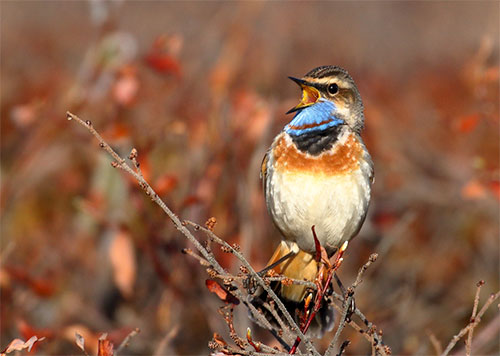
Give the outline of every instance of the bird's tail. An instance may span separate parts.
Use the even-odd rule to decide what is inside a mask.
[[[297,253],[283,262],[274,267],[273,270],[283,276],[293,279],[315,282],[321,264],[317,262],[314,255],[299,249]],[[272,282],[271,286],[284,303],[291,315],[295,318],[296,322],[300,325],[304,314],[304,300],[308,291],[308,286],[279,282]],[[334,320],[333,307],[324,301],[323,304],[312,322],[308,332],[310,335],[321,338],[325,332],[330,331],[334,325]],[[298,247],[293,243],[282,241],[267,264],[269,266]]]

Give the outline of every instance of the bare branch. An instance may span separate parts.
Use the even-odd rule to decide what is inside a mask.
[[[197,230],[202,230],[211,240],[216,242],[224,247],[239,259],[259,285],[264,289],[275,303],[291,327],[291,329],[296,335],[304,340],[308,352],[315,355],[319,354],[310,340],[302,332],[284,305],[274,292],[256,272],[248,262],[238,250],[217,236],[209,229],[204,228],[192,222],[182,222],[168,207],[144,178],[140,169],[137,160],[138,153],[136,149],[132,149],[129,157],[134,165],[134,169],[119,155],[110,146],[95,129],[90,121],[86,121],[67,111],[67,116],[68,120],[74,120],[90,131],[97,138],[100,147],[106,150],[113,158],[112,166],[124,170],[135,178],[141,187],[145,192],[165,213],[170,219],[174,225],[195,247],[218,274],[225,275],[226,273],[222,267],[217,261],[211,251],[207,250],[196,238],[186,226],[186,224],[192,225]],[[264,322],[265,318],[249,303],[245,303],[250,309],[253,315],[261,322],[272,330],[269,323]],[[238,289],[234,291],[235,296],[245,302],[246,298],[242,292]]]
[[[305,341],[307,351],[315,355],[319,355],[309,338],[307,339],[280,299],[271,288],[267,285],[263,279],[253,268],[239,251],[238,251],[232,246],[217,236],[210,230],[190,221],[185,221],[186,224],[190,224],[196,229],[202,231],[214,241],[224,247],[236,257],[247,269],[252,276],[257,282],[268,294],[275,303],[291,327],[291,330],[299,337]]]
[[[140,331],[141,330],[137,328],[133,330],[132,330],[125,338],[119,346],[115,351],[115,355],[118,355],[128,344],[132,337],[136,336]]]
[[[473,322],[476,316],[479,300],[481,287],[486,283],[482,280],[480,280],[477,284],[476,294],[474,300],[473,310],[471,315],[470,322]],[[472,341],[473,336],[474,328],[469,329],[468,337],[466,343],[466,355],[469,356],[471,355]]]
[[[347,290],[347,295],[345,299],[341,296],[334,292],[333,295],[335,298],[343,303],[339,325],[334,336],[325,353],[325,356],[333,355],[334,349],[338,343],[340,335],[346,324],[347,323],[360,331],[364,330],[351,320],[348,321],[348,314],[351,308],[354,313],[360,317],[363,322],[367,327],[368,331],[372,329],[373,325],[369,322],[359,310],[352,305],[354,298],[354,292],[356,288],[362,281],[363,275],[373,262],[375,262],[378,256],[377,254],[371,254],[369,259],[360,269],[354,283]],[[379,352],[380,354],[385,355],[386,353],[381,338],[380,339],[376,333],[363,332],[364,335]]]
[[[449,354],[449,353],[460,339],[472,329],[474,329],[480,322],[482,317],[486,311],[493,302],[500,297],[500,291],[490,296],[479,312],[474,318],[474,320],[471,320],[467,326],[462,329],[459,333],[454,336],[447,346],[445,350],[440,356],[445,356]]]

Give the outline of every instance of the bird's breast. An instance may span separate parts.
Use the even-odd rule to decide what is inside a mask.
[[[335,250],[342,242],[351,238],[357,233],[366,213],[370,198],[370,191],[372,168],[369,156],[363,144],[354,133],[344,132],[331,148],[316,156],[298,150],[289,136],[285,133],[280,134],[275,140],[269,155],[265,182],[266,202],[274,222],[286,239],[297,243],[302,250],[314,252],[314,242],[310,227],[314,225],[321,244],[330,252]]]

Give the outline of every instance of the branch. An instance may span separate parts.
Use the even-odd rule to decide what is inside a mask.
[[[447,346],[445,350],[440,356],[445,356],[449,354],[449,353],[460,339],[466,334],[475,328],[480,322],[482,317],[486,311],[493,302],[500,297],[500,291],[491,295],[481,309],[474,318],[472,318],[468,325],[462,329],[459,333],[454,336]],[[475,305],[474,307],[477,311],[476,298],[474,303]],[[478,283],[478,291],[482,285],[481,283]],[[476,295],[480,294],[476,291]]]
[[[280,299],[271,288],[267,285],[263,279],[253,268],[239,251],[225,241],[218,237],[210,230],[190,221],[185,221],[186,224],[190,224],[196,229],[202,231],[214,241],[223,246],[226,250],[234,255],[247,269],[252,276],[257,282],[268,294],[275,303],[291,327],[291,330],[297,334],[297,336],[303,339],[309,352],[315,355],[319,355],[319,354],[310,340],[310,339],[305,336]]]
[[[354,298],[354,292],[358,285],[362,282],[362,278],[364,274],[373,262],[375,262],[378,257],[376,253],[370,255],[369,260],[361,267],[359,271],[356,279],[354,283],[348,288],[347,293],[347,298],[343,298],[339,296],[343,304],[342,312],[340,322],[335,334],[325,353],[325,356],[329,356],[333,353],[334,349],[338,343],[339,338],[341,333],[349,319],[348,314],[351,309],[354,313],[359,312],[360,318],[362,315],[362,320],[367,326],[369,331],[372,327],[371,323],[367,323],[367,321],[363,314],[356,308],[352,305]],[[372,337],[371,344],[376,343],[380,349],[382,344],[381,340],[376,339]],[[381,354],[385,354],[385,350],[381,350]]]
[[[119,346],[115,351],[115,355],[118,355],[121,350],[125,348],[128,344],[132,337],[136,336],[140,331],[141,330],[137,328],[133,330],[132,330],[125,338]]]
[[[144,178],[137,162],[137,151],[134,147],[131,152],[129,158],[134,165],[134,169],[119,155],[110,146],[95,129],[92,125],[91,121],[86,121],[67,111],[67,116],[68,120],[73,120],[89,130],[99,142],[99,146],[111,155],[114,160],[111,165],[116,168],[120,168],[135,178],[139,185],[145,192],[164,212],[169,218],[177,229],[189,240],[218,274],[225,275],[225,271],[217,261],[213,253],[202,245],[186,226],[188,224],[194,226],[195,230],[201,230],[212,240],[223,246],[227,250],[240,260],[254,279],[268,294],[277,306],[290,326],[290,329],[299,337],[304,340],[308,352],[315,355],[319,355],[309,338],[306,337],[287,310],[283,303],[261,277],[252,267],[239,251],[217,236],[210,230],[188,221],[182,222],[177,215],[172,212]],[[250,310],[256,319],[258,320],[269,329],[273,329],[269,322],[257,310],[251,303],[244,303]],[[247,300],[245,296],[238,288],[234,292],[235,296],[243,301]]]
[[[481,287],[485,284],[484,280],[480,280],[477,284],[476,294],[475,295],[472,314],[470,319],[471,323],[475,319],[477,311],[479,300]],[[472,341],[473,334],[474,328],[469,329],[468,337],[466,343],[466,355],[469,356],[471,355]]]

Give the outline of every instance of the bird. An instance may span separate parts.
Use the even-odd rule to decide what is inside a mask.
[[[274,139],[262,162],[260,175],[262,180],[266,206],[274,224],[282,235],[282,240],[266,266],[289,278],[314,281],[320,268],[315,258],[316,247],[312,231],[313,225],[320,244],[330,257],[339,249],[342,244],[357,235],[366,217],[371,196],[371,188],[374,178],[373,161],[361,137],[364,124],[364,109],[362,99],[354,81],[344,68],[329,65],[315,68],[300,78],[288,77],[302,89],[302,98],[299,104],[286,113],[294,113],[293,118]],[[304,285],[275,284],[279,297],[285,300],[298,317],[297,306],[304,302],[307,289]],[[312,332],[318,338],[334,327],[333,310],[330,306],[319,313],[316,331]]]

